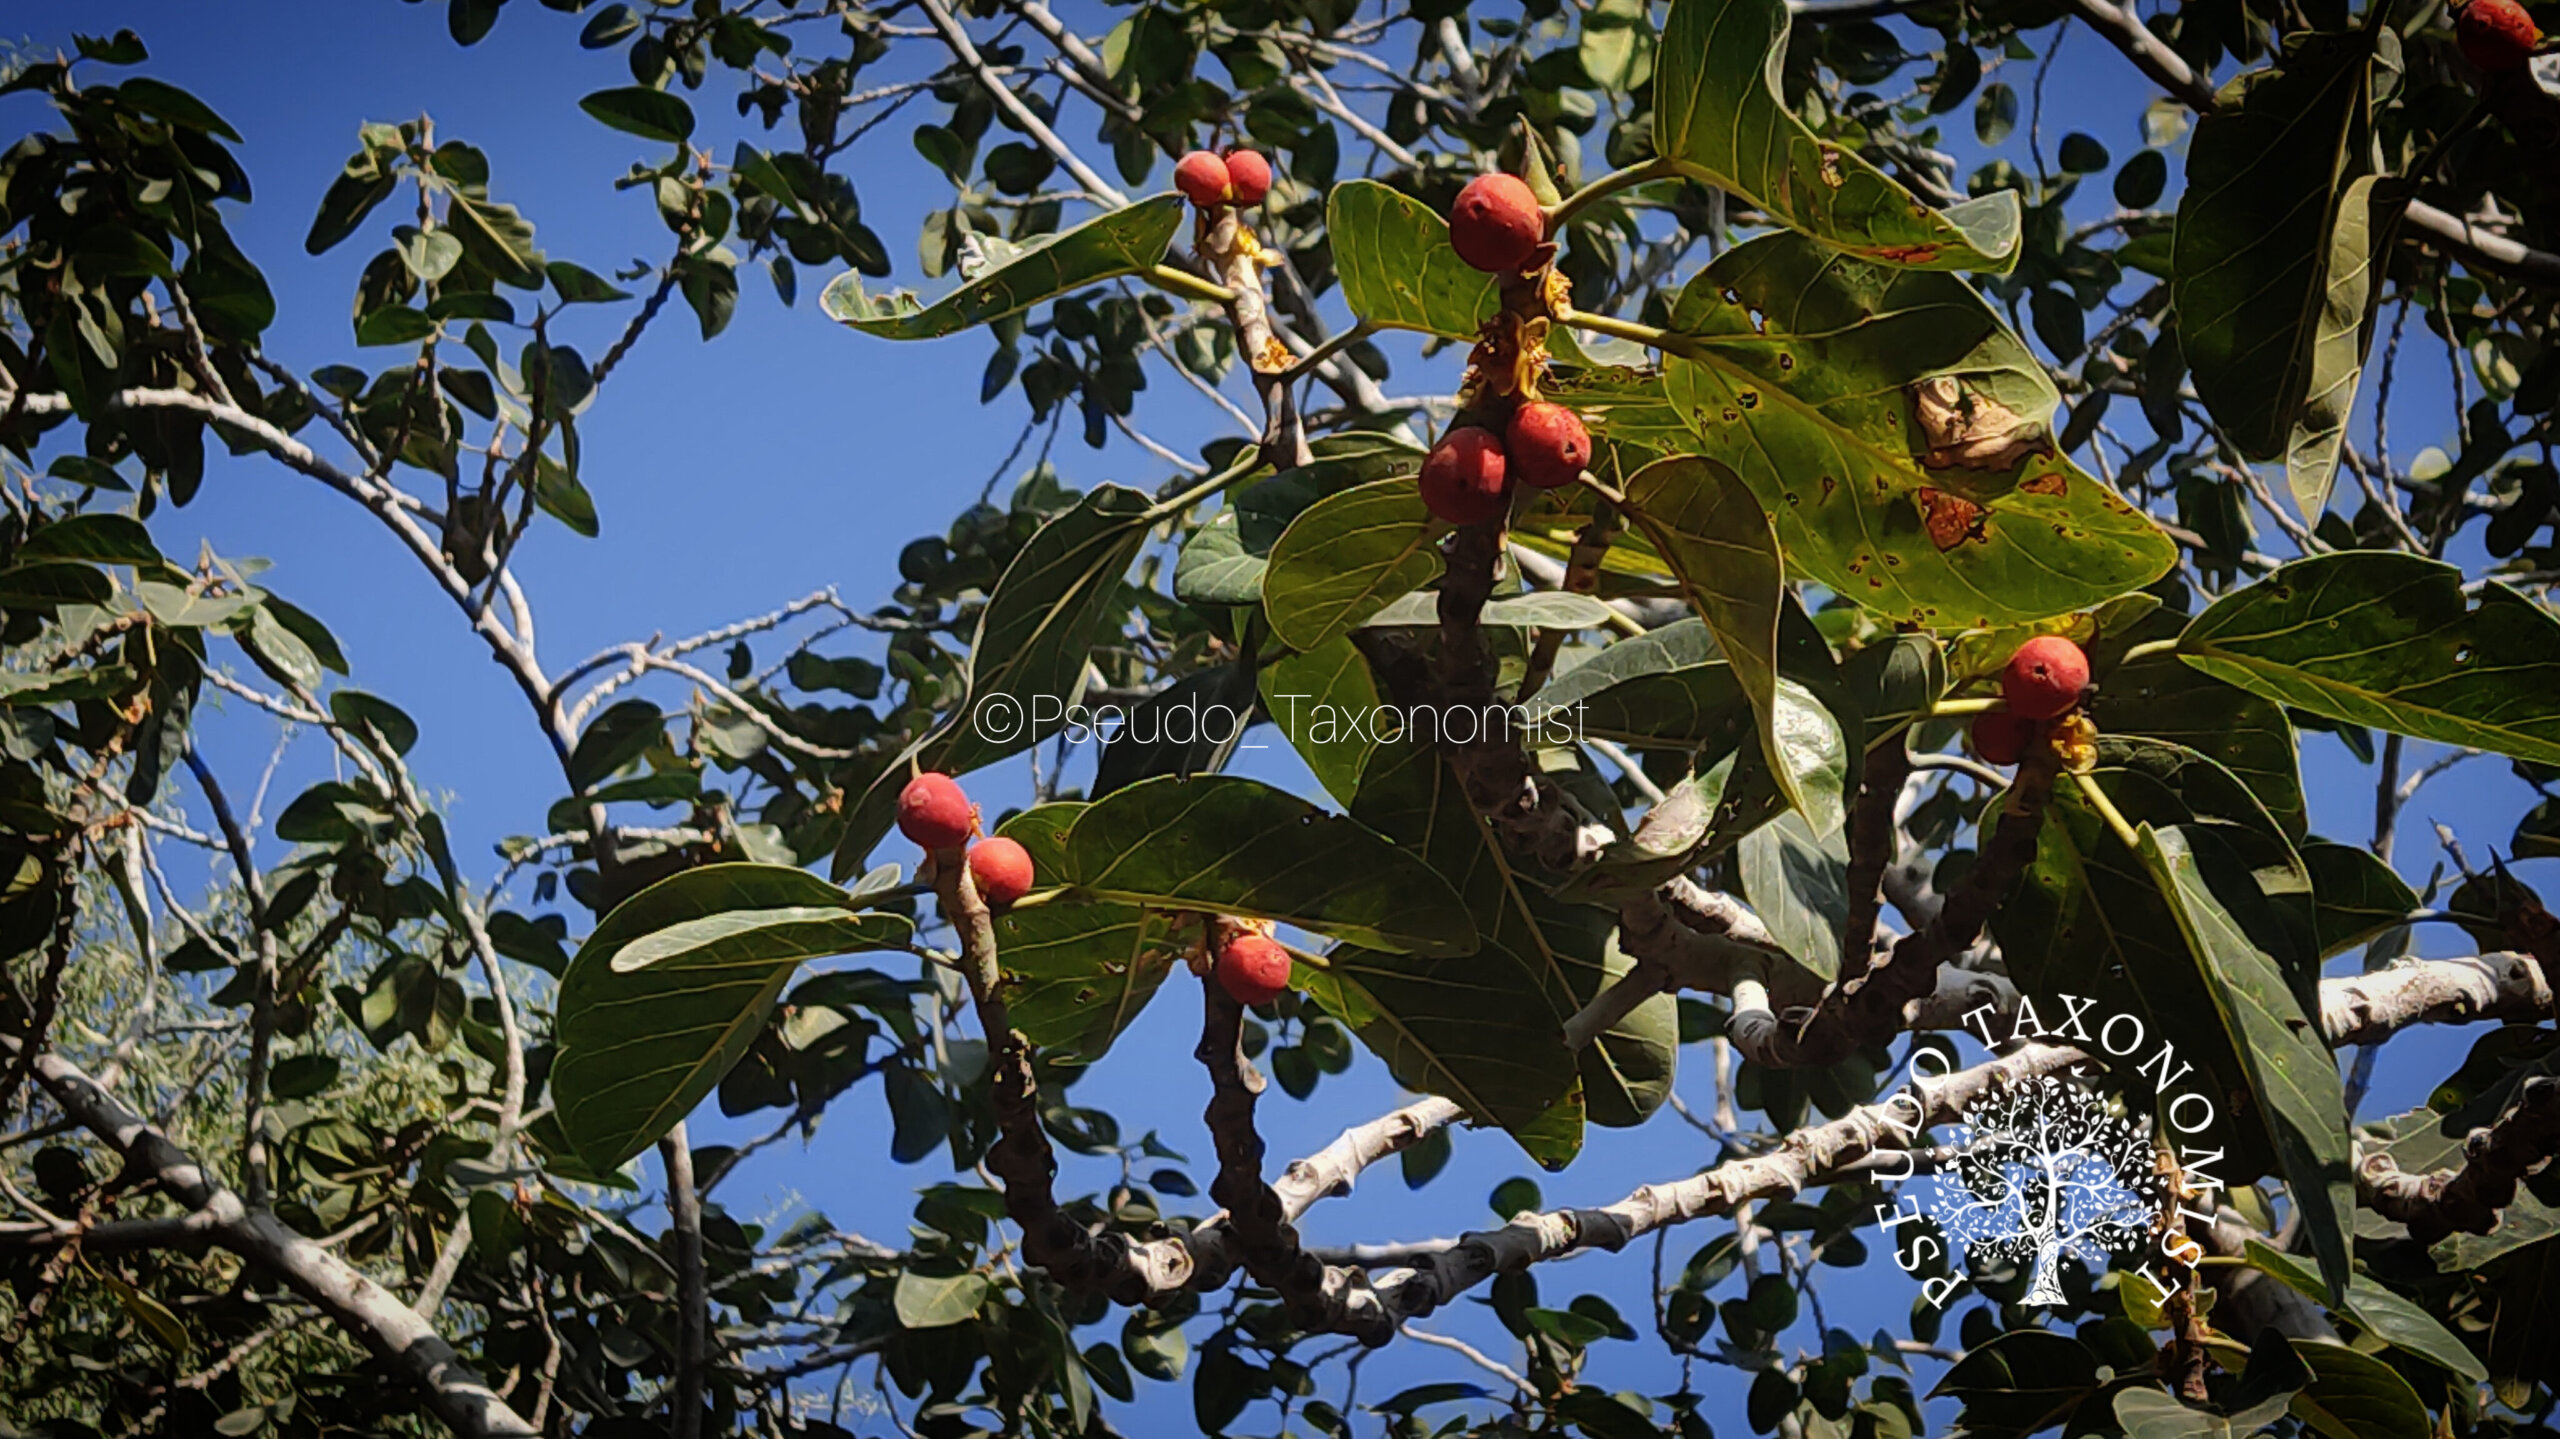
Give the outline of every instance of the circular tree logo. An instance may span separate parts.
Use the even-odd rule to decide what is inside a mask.
[[[1936,1222],[1950,1247],[1976,1264],[2007,1263],[2029,1267],[2030,1286],[2022,1302],[2029,1306],[2061,1304],[2060,1266],[2067,1257],[2097,1272],[2110,1254],[2137,1250],[2151,1241],[2162,1206],[2163,1189],[2146,1126],[2110,1112],[2099,1094],[2050,1074],[2030,1084],[1995,1092],[1969,1106],[1949,1137],[1952,1156],[1920,1186],[1919,1213]]]
[[[1973,1096],[1958,1112],[1943,1146],[1900,1151],[1900,1172],[1877,1171],[1892,1200],[1876,1207],[1876,1219],[1901,1269],[1912,1274],[1942,1254],[1957,1267],[2018,1266],[2030,1277],[2025,1306],[2060,1305],[2062,1264],[2073,1259],[2095,1274],[2120,1254],[2162,1302],[2179,1291],[2203,1250],[2175,1218],[2209,1224],[2225,1150],[2204,1143],[2217,1121],[2214,1101],[2169,1040],[2148,1034],[2140,1016],[2121,1012],[2098,1018],[2094,999],[2065,994],[2063,1022],[2049,1026],[2028,997],[2005,1015],[1989,1004],[1965,1016],[1965,1024],[1994,1049],[2019,1041],[2078,1045],[2066,1064]],[[1887,1122],[1916,1146],[1933,1107],[1919,1087],[1952,1071],[1950,1052],[1925,1047],[1913,1056],[1910,1082],[1883,1104]],[[2093,1081],[2103,1073],[2147,1099],[2162,1123],[2157,1131],[2142,1114],[2119,1115]],[[1924,1279],[1924,1301],[1941,1308],[1966,1281],[1962,1272]],[[1915,1235],[1899,1234],[1914,1221],[1927,1221]]]

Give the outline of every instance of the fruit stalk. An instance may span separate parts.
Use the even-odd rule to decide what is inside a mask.
[[[1294,468],[1311,462],[1313,456],[1296,407],[1289,376],[1298,359],[1276,335],[1263,278],[1264,253],[1235,206],[1199,209],[1196,233],[1198,254],[1232,296],[1224,305],[1239,353],[1245,360],[1263,404],[1265,419],[1258,446],[1264,460],[1276,468]]]

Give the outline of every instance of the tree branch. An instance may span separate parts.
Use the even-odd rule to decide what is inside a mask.
[[[1983,1095],[2063,1071],[2088,1058],[2076,1049],[2029,1045],[2013,1053],[1933,1080],[1915,1079],[1907,1091],[1790,1136],[1771,1152],[1729,1162],[1677,1183],[1646,1185],[1609,1206],[1520,1216],[1499,1229],[1464,1235],[1442,1252],[1420,1256],[1412,1267],[1379,1276],[1374,1283],[1382,1303],[1401,1319],[1421,1318],[1496,1274],[1596,1249],[1616,1250],[1656,1229],[1728,1213],[1748,1202],[1792,1197],[1883,1150],[1894,1149],[1915,1130],[1953,1121]]]
[[[1774,1067],[1826,1066],[1862,1046],[1882,1041],[1903,1028],[1905,1005],[1934,993],[1939,967],[1969,949],[2034,853],[2061,756],[2051,744],[2039,744],[2023,757],[2004,804],[2000,823],[1983,845],[1980,859],[1930,920],[1895,944],[1889,955],[1865,973],[1833,985],[1801,1024],[1785,1024],[1766,1004],[1746,1006],[1739,992],[1728,1032],[1736,1047],[1755,1062]]]
[[[703,1425],[708,1304],[708,1284],[703,1251],[702,1212],[693,1169],[693,1156],[685,1124],[680,1120],[658,1144],[667,1177],[670,1226],[676,1241],[675,1262],[678,1280],[678,1335],[673,1402],[672,1439],[700,1439]]]
[[[2489,1018],[2531,1023],[2551,1013],[2552,993],[2547,979],[2531,956],[2514,952],[2498,952],[2475,957],[2399,960],[2373,973],[2322,980],[2318,1015],[2329,1043],[2335,1047],[2378,1044],[2403,1028],[2422,1023],[2462,1023]]]
[[[2465,1162],[2459,1170],[2441,1169],[2422,1176],[2404,1172],[2387,1152],[2364,1152],[2356,1165],[2358,1200],[2389,1219],[2404,1223],[2415,1241],[2426,1246],[2454,1232],[2486,1234],[2498,1224],[2502,1210],[2514,1202],[2520,1181],[2560,1151],[2560,1077],[2537,1075],[2522,1082],[2516,1102],[2490,1126],[2473,1130],[2464,1142]]]
[[[1097,174],[1001,80],[989,72],[990,68],[941,0],[916,0],[920,8],[956,59],[973,73],[990,98],[1009,115],[1022,131],[1057,159],[1082,188],[1108,209],[1124,208],[1129,202],[1127,197]]]
[[[1281,1200],[1260,1174],[1263,1145],[1255,1126],[1254,1111],[1263,1080],[1241,1050],[1242,1008],[1218,983],[1203,978],[1204,1021],[1197,1056],[1212,1078],[1213,1094],[1205,1115],[1220,1165],[1210,1195],[1226,1207],[1226,1227],[1240,1251],[1244,1268],[1259,1282],[1277,1292],[1294,1317],[1311,1328],[1348,1334],[1375,1348],[1392,1338],[1396,1324],[1380,1306],[1364,1271],[1326,1264],[1302,1248]]]
[[[55,1053],[34,1060],[35,1077],[66,1115],[123,1155],[131,1179],[152,1181],[193,1212],[209,1214],[212,1242],[280,1278],[401,1376],[420,1388],[430,1411],[466,1439],[534,1439],[536,1432],[463,1364],[451,1346],[398,1298],[324,1248],[287,1228],[268,1212],[247,1207],[164,1134],[94,1082],[81,1068]],[[0,1034],[0,1047],[18,1053],[19,1040]]]

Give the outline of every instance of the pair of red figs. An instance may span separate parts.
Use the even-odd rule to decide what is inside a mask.
[[[967,867],[981,899],[995,910],[1002,911],[1029,895],[1035,883],[1035,868],[1029,853],[1019,842],[999,835],[970,843],[980,828],[980,814],[951,775],[929,771],[913,778],[899,793],[896,822],[902,834],[935,856],[967,846]],[[1292,964],[1285,948],[1261,934],[1243,931],[1219,945],[1212,968],[1216,980],[1238,1003],[1249,1005],[1268,1003],[1287,989]]]
[[[2062,635],[2043,635],[2029,640],[2015,651],[2002,672],[2003,709],[1978,715],[1969,730],[1972,747],[1984,760],[2003,766],[2017,763],[2044,723],[2070,713],[2083,702],[2091,676],[2087,657],[2077,644]]]
[[[1274,177],[1268,158],[1251,149],[1237,148],[1222,154],[1199,149],[1182,156],[1175,169],[1175,187],[1196,206],[1203,209],[1229,204],[1246,207],[1259,205],[1266,198]]]
[[[915,777],[900,792],[896,822],[902,834],[933,855],[966,846],[968,869],[981,899],[994,910],[1006,909],[1030,893],[1035,883],[1035,867],[1027,850],[1019,842],[999,835],[970,843],[979,831],[980,815],[956,781],[944,772],[926,772]]]

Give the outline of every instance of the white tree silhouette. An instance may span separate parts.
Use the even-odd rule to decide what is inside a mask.
[[[1976,1259],[2032,1263],[2027,1305],[2060,1303],[2059,1263],[2067,1255],[2096,1271],[2111,1252],[2147,1242],[2159,1210],[2161,1187],[2144,1125],[2109,1113],[2098,1095],[2080,1085],[2048,1075],[2038,1082],[1990,1095],[1970,1108],[1951,1136],[1955,1161],[1933,1175],[1924,1211],[1940,1225],[1952,1247]]]

